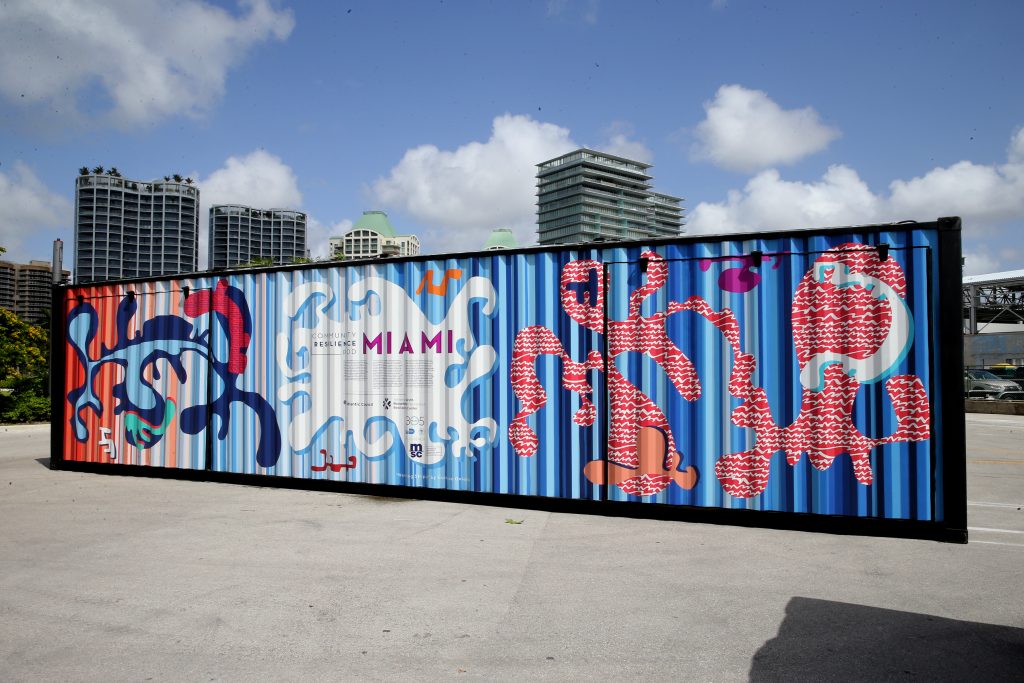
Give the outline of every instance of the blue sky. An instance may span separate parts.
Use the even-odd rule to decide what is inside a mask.
[[[419,233],[426,253],[479,247],[494,227],[512,227],[523,245],[535,242],[535,164],[581,144],[650,161],[657,189],[685,197],[690,232],[715,233],[962,216],[969,274],[1024,267],[1019,228],[1024,227],[1024,39],[1024,2],[782,2],[618,2],[586,0],[535,2],[272,2],[0,0],[0,241],[15,259],[48,258],[53,238],[73,242],[74,178],[80,165],[114,166],[131,179],[151,179],[178,172],[198,180],[204,206],[226,202],[306,210],[311,218],[310,247],[322,255],[328,235],[341,233],[365,210],[386,209],[399,231]]]

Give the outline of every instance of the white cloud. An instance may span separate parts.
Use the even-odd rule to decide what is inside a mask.
[[[263,150],[256,150],[244,156],[233,156],[228,158],[223,166],[199,181],[201,206],[199,241],[200,247],[200,268],[206,267],[208,240],[208,212],[210,206],[220,204],[238,204],[261,209],[281,208],[299,210],[303,200],[294,171],[278,157]]]
[[[433,145],[423,145],[409,150],[385,178],[378,179],[371,188],[372,197],[384,207],[401,209],[416,220],[429,226],[428,233],[419,236],[432,250],[447,251],[474,249],[482,245],[495,227],[511,227],[522,246],[536,242],[536,164],[572,150],[578,146],[570,139],[568,130],[553,124],[534,121],[530,116],[505,114],[494,119],[491,137],[485,142],[470,142],[452,151],[442,150]]]
[[[352,228],[353,222],[347,218],[332,224],[325,224],[314,217],[307,216],[307,246],[312,258],[321,258],[329,256],[329,241],[330,237],[342,236]]]
[[[61,110],[63,116],[80,117],[90,113],[119,126],[145,125],[173,115],[200,116],[223,95],[228,70],[240,62],[252,47],[269,39],[286,40],[295,25],[291,11],[276,11],[268,0],[240,0],[241,13],[236,15],[201,0],[136,0],[115,4],[99,0],[8,0],[0,6],[0,44],[4,44],[4,59],[0,61],[0,95],[38,111]],[[108,101],[106,109],[97,105],[99,101]]]
[[[647,163],[652,163],[654,154],[644,143],[631,139],[634,135],[633,127],[629,124],[624,122],[615,122],[606,130],[607,141],[596,149],[614,155]]]
[[[890,182],[888,195],[873,192],[854,170],[844,166],[831,166],[820,180],[812,182],[786,181],[773,169],[763,171],[749,180],[743,189],[730,191],[726,200],[718,203],[702,202],[690,213],[687,226],[690,233],[702,234],[879,223],[903,220],[932,220],[939,217],[957,215],[963,219],[966,241],[982,237],[997,238],[1002,236],[1010,223],[1024,221],[1024,130],[1019,130],[1012,137],[1005,164],[982,165],[966,161],[933,169],[922,176],[907,180],[898,179]],[[977,265],[967,264],[974,273],[989,270],[1006,261],[1005,252],[1000,258],[978,252],[971,255]]]
[[[964,252],[964,266],[963,275],[977,275],[998,272],[1005,269],[1002,259],[993,256],[985,250],[980,250],[971,252]]]
[[[837,129],[823,124],[814,108],[784,110],[762,91],[749,89],[739,85],[723,85],[717,92],[714,100],[705,103],[706,118],[697,125],[695,135],[697,139],[692,155],[696,160],[706,160],[725,169],[749,172],[779,164],[792,164],[807,156],[822,150],[841,134]]]
[[[890,203],[893,215],[920,215],[924,214],[957,215],[970,218],[982,227],[1024,217],[1024,159],[999,166],[988,166],[962,161],[946,168],[937,168],[920,177],[908,181],[898,180],[892,182]]]
[[[856,224],[873,222],[880,214],[880,200],[868,187],[855,171],[845,166],[831,166],[820,181],[810,183],[783,180],[777,170],[771,169],[762,172],[750,179],[742,191],[730,191],[728,199],[721,203],[700,203],[690,214],[688,221],[688,232],[699,234]]]
[[[212,204],[241,204],[263,208],[296,208],[302,204],[302,197],[294,171],[278,157],[263,150],[256,150],[243,157],[233,156],[228,158],[223,167],[215,171],[202,181],[202,199]]]
[[[200,181],[201,195],[200,245],[201,249],[200,266],[205,268],[207,263],[208,227],[209,206],[220,204],[237,204],[262,209],[280,208],[284,209],[301,210],[303,198],[295,171],[278,157],[263,150],[256,150],[246,155],[229,157],[221,167]],[[313,258],[329,256],[329,237],[342,235],[352,227],[352,220],[343,219],[333,223],[325,223],[307,213],[307,246]]]
[[[13,171],[9,173],[0,172],[0,246],[7,248],[7,254],[1,258],[9,258],[14,260],[39,259],[49,259],[50,254],[26,254],[22,246],[25,236],[39,237],[40,233],[53,232],[54,239],[60,236],[66,239],[73,231],[73,210],[71,202],[65,197],[52,192],[44,185],[27,165],[19,161],[14,164]],[[65,245],[70,253],[73,245]],[[67,234],[58,235],[57,230]]]

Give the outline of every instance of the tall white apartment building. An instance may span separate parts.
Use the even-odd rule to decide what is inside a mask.
[[[74,279],[76,283],[140,277],[155,277],[196,271],[198,267],[198,224],[199,190],[190,180],[139,181],[123,178],[118,173],[102,172],[81,173],[76,181]]]

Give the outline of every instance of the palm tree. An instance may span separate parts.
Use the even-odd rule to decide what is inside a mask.
[[[96,175],[100,175],[104,174],[105,170],[105,168],[101,165],[97,165],[99,166],[95,166],[92,170],[92,173]]]
[[[86,166],[80,167],[79,172],[80,176],[85,176],[89,175],[89,168]]]
[[[178,183],[181,183],[183,179],[181,175],[176,173],[173,176],[174,181]]]
[[[169,182],[171,179],[172,178],[168,175],[165,175],[163,178],[165,182]]]
[[[121,177],[121,175],[116,167],[111,167],[108,172],[108,174],[114,177]]]
[[[192,185],[194,182],[192,178],[190,177],[186,177],[185,179],[185,183],[189,185]]]

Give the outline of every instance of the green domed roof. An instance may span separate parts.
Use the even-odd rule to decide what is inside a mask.
[[[519,246],[515,236],[509,228],[497,228],[491,233],[484,246],[484,250],[505,249],[514,249]]]
[[[396,233],[385,212],[373,210],[375,211],[365,211],[358,221],[354,224],[352,229],[365,229],[374,231],[385,237],[395,237]]]

